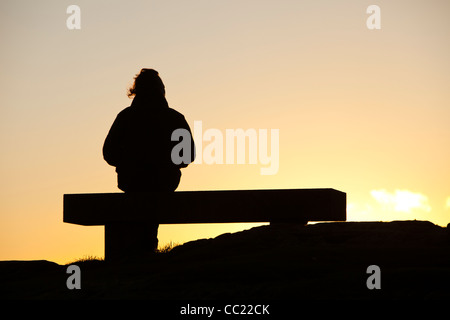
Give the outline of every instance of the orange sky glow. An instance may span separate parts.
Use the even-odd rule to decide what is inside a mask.
[[[292,1],[243,0],[219,1],[196,0],[188,1],[6,1],[0,3],[0,26],[2,42],[0,85],[1,118],[0,260],[25,260],[44,259],[63,264],[85,256],[103,257],[103,227],[85,227],[62,223],[63,194],[118,192],[115,171],[102,158],[102,145],[115,116],[132,102],[125,94],[136,73],[143,67],[157,69],[165,83],[168,105],[184,114],[191,127],[201,123],[196,142],[201,139],[203,160],[208,159],[211,132],[222,133],[225,140],[227,129],[267,130],[269,143],[272,132],[278,132],[277,164],[273,174],[261,174],[261,169],[271,167],[258,156],[256,163],[226,163],[226,154],[223,163],[195,163],[184,169],[179,190],[315,188],[333,188],[347,193],[349,221],[427,220],[444,227],[450,222],[450,21],[450,2],[437,0],[345,1],[322,0]],[[254,224],[208,225],[161,225],[159,235],[160,244],[179,243],[249,228]],[[366,24],[369,14],[365,11],[373,3],[381,9],[381,29],[369,29]],[[66,8],[74,3],[80,7],[80,29],[68,29]]]

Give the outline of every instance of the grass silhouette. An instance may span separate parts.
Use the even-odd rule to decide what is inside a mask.
[[[104,261],[104,258],[93,255],[85,255],[80,258],[74,259],[64,264],[67,266],[72,264],[83,263],[96,262],[100,262]],[[175,243],[171,241],[170,242],[158,247],[157,251],[155,252],[158,254],[165,254],[171,252],[174,248],[179,246],[183,244],[177,243]]]
[[[160,247],[158,247],[157,252],[158,253],[167,253],[174,249],[174,248],[180,246],[181,244],[179,243],[175,243],[171,241],[170,242]]]
[[[104,258],[92,255],[86,255],[82,257],[69,262],[64,265],[68,265],[66,266],[73,264],[89,262],[100,261],[104,261]]]

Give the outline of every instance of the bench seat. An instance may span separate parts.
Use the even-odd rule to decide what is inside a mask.
[[[105,225],[105,256],[120,256],[119,249],[115,250],[119,243],[128,241],[128,237],[121,232],[121,224],[149,222],[159,224],[235,223],[290,223],[305,224],[309,221],[346,221],[346,193],[329,188],[327,189],[285,189],[251,190],[185,191],[177,191],[172,193],[154,192],[129,194],[123,193],[64,194],[64,203],[63,222],[68,223],[89,226]]]

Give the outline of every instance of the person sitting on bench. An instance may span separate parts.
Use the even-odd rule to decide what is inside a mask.
[[[143,69],[135,76],[133,86],[129,89],[128,97],[133,98],[132,105],[119,112],[108,133],[103,146],[103,158],[110,165],[116,167],[118,188],[126,193],[155,191],[171,192],[175,191],[179,184],[181,176],[180,169],[186,167],[189,163],[183,162],[175,165],[171,158],[171,151],[178,142],[171,139],[172,132],[177,129],[186,129],[191,133],[190,127],[182,114],[170,107],[165,97],[165,86],[157,71],[152,69]],[[150,244],[150,251],[154,252],[158,245],[157,235],[159,224],[137,224],[129,227],[138,229],[135,234],[140,235],[146,234],[151,237],[150,243],[143,238],[143,241]],[[195,160],[195,147],[194,142],[190,133],[192,147],[191,162]]]

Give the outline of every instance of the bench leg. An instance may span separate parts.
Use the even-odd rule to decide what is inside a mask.
[[[111,223],[105,225],[105,261],[126,261],[132,259],[136,259],[143,258],[155,252],[157,248],[158,244],[157,234],[159,225],[142,222],[128,223]]]

